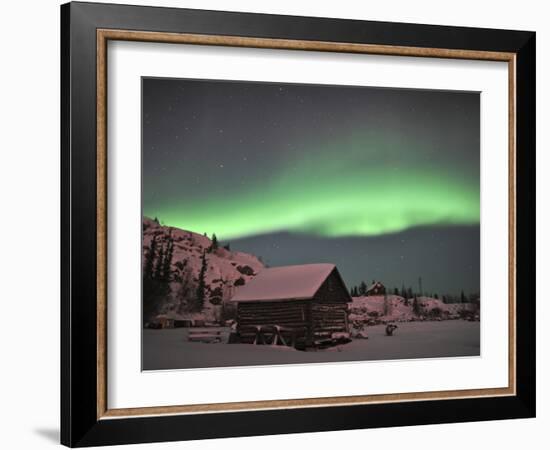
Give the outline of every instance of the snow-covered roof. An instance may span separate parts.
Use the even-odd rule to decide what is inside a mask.
[[[276,267],[263,269],[252,279],[245,285],[237,289],[235,294],[231,300],[235,302],[260,301],[272,301],[294,299],[309,299],[313,298],[318,289],[335,268],[335,264],[309,264],[305,265],[299,265]]]
[[[369,292],[375,289],[376,288],[382,288],[383,286],[384,285],[380,282],[376,282],[371,285],[371,286],[367,288],[367,292]]]

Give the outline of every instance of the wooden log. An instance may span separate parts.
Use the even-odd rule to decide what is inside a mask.
[[[248,310],[262,310],[269,311],[284,310],[299,309],[309,304],[308,303],[302,302],[264,302],[260,303],[239,303],[238,308],[243,311]]]
[[[249,326],[258,324],[258,325],[276,325],[284,326],[290,328],[305,328],[306,326],[307,325],[303,322],[289,323],[279,323],[267,322],[262,324],[262,323],[259,324],[257,322],[251,322],[247,323],[242,323],[237,326],[237,329],[240,330]]]
[[[245,318],[258,317],[262,317],[279,318],[283,319],[288,318],[298,318],[301,320],[305,319],[301,313],[294,313],[290,312],[282,313],[275,313],[271,314],[267,312],[248,312],[244,313],[240,312],[236,315],[239,317]]]
[[[242,320],[255,320],[262,321],[266,320],[277,321],[304,321],[303,317],[300,315],[265,315],[247,314],[245,315],[237,315]]]
[[[327,331],[335,332],[333,331],[346,331],[345,327],[343,326],[333,326],[331,327],[316,327],[312,329],[316,332]]]

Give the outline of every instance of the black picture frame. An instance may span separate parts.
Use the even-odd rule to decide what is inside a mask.
[[[317,18],[88,3],[78,2],[61,5],[61,339],[61,444],[73,447],[290,433],[534,417],[535,413],[535,122],[535,32]],[[516,394],[510,396],[364,404],[283,409],[147,416],[110,419],[98,417],[98,406],[97,259],[97,109],[96,58],[98,29],[130,30],[328,42],[514,53],[516,57],[515,173],[516,207]]]

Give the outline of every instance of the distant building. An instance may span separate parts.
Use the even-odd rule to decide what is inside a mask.
[[[369,296],[376,296],[385,295],[386,293],[386,289],[384,285],[380,282],[374,282],[371,286],[367,288],[366,295]]]
[[[158,315],[153,319],[149,322],[148,327],[150,328],[159,329],[174,328],[175,321],[173,318],[166,316],[168,315],[160,314],[162,315]]]
[[[339,339],[344,338],[349,331],[348,320],[349,309],[348,305],[352,300],[348,291],[335,265],[331,264],[309,264],[268,268],[262,270],[244,286],[237,288],[231,301],[237,303],[237,333],[242,343],[257,343],[259,330],[268,330],[277,328],[287,344],[300,348],[329,345]]]

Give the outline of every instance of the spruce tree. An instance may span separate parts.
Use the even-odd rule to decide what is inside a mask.
[[[200,311],[203,309],[206,295],[206,275],[207,267],[206,252],[203,252],[201,260],[201,266],[196,293],[196,302],[195,307],[196,311]]]
[[[143,279],[151,279],[153,274],[154,265],[157,243],[156,235],[151,240],[147,253],[145,257],[145,261],[143,269]]]
[[[164,255],[164,246],[161,245],[159,249],[158,254],[155,265],[152,278],[158,281],[162,280],[163,273]]]
[[[362,280],[359,286],[359,290],[358,292],[360,296],[365,296],[367,293],[367,286],[365,282],[363,281]]]
[[[460,298],[460,302],[462,303],[466,303],[466,297],[463,290],[461,290]]]
[[[171,268],[173,256],[173,240],[171,236],[170,236],[166,247],[166,251],[163,258],[162,265],[162,276],[161,280],[164,282],[169,282],[171,278]]]
[[[166,295],[166,290],[163,283],[156,279],[156,275],[161,272],[162,259],[162,247],[157,257],[157,247],[158,245],[156,235],[151,241],[150,247],[146,257],[145,265],[143,273],[142,290],[142,302],[143,312],[142,319],[144,325],[157,314],[158,308],[162,301]]]
[[[191,271],[188,268],[188,261],[189,260],[185,259],[182,264],[182,275],[180,280],[176,292],[175,297],[178,303],[178,313],[182,314],[192,308],[192,299],[196,289],[193,280]]]
[[[211,248],[213,250],[217,250],[219,245],[217,237],[215,233],[214,233],[212,237],[212,241]]]
[[[419,314],[420,316],[421,311],[419,303],[417,297],[415,296],[413,301],[412,310],[413,308],[413,313],[418,316]]]

